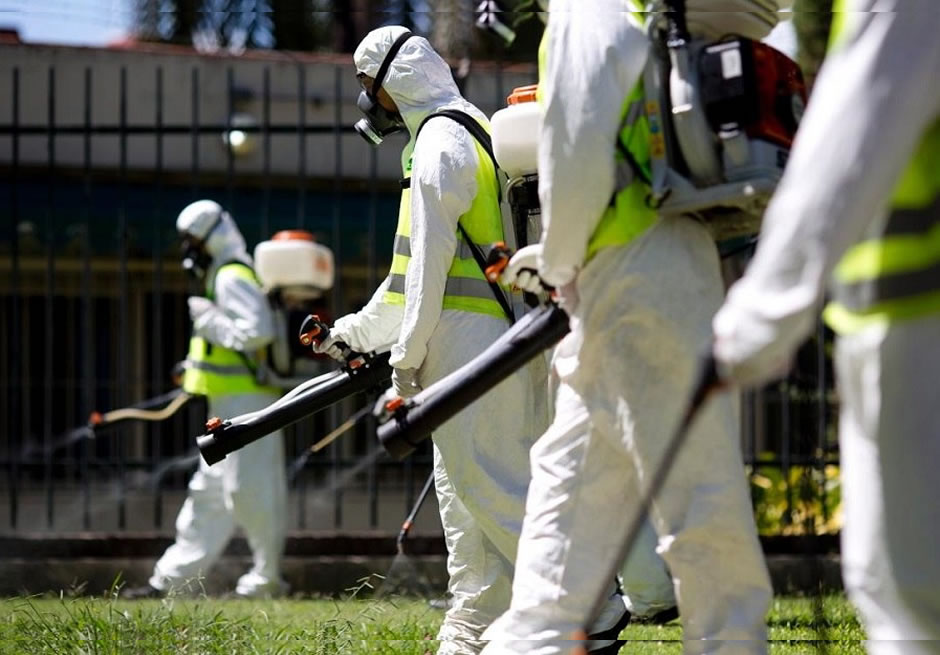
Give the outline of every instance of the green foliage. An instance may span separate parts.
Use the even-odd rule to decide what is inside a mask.
[[[830,464],[821,469],[792,465],[787,472],[777,466],[757,466],[750,477],[752,498],[755,508],[755,517],[759,534],[789,535],[826,534],[835,534],[841,529],[841,486],[838,466]]]
[[[825,56],[832,16],[831,11],[834,0],[795,0],[793,8],[794,12],[794,26],[796,30],[798,42],[798,61],[805,75],[808,85],[812,84]]]
[[[124,601],[114,592],[102,598],[36,597],[0,600],[0,653],[27,653],[39,655],[122,655],[126,654],[167,655],[245,655],[266,654],[423,655],[436,651],[435,636],[443,614],[429,607],[424,601],[411,599],[360,600],[355,596],[372,585],[370,580],[361,580],[348,600],[287,600],[257,601],[206,598]],[[771,654],[814,653],[817,640],[828,640],[834,652],[862,655],[864,634],[854,612],[842,595],[822,598],[776,598],[768,618]],[[682,625],[677,621],[665,626],[630,625],[621,636],[631,641],[630,652],[640,654],[681,653]]]

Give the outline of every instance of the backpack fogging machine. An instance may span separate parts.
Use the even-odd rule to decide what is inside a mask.
[[[233,452],[273,432],[313,415],[350,396],[379,387],[390,379],[389,353],[377,354],[373,353],[365,354],[354,352],[346,344],[338,343],[343,352],[345,361],[340,369],[322,375],[303,383],[264,409],[225,420],[215,416],[207,421],[205,434],[197,438],[197,445],[204,460],[210,465],[217,463]],[[301,326],[299,338],[302,345],[310,346],[329,337],[329,329],[316,315],[310,315]]]

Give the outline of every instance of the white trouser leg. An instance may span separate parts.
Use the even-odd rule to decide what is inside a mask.
[[[236,588],[237,593],[247,595],[281,592],[284,584],[279,574],[286,528],[286,484],[284,473],[282,433],[276,432],[249,445],[209,468],[201,458],[199,469],[190,481],[189,490],[176,522],[176,541],[157,562],[150,584],[159,589],[181,584],[206,573],[223,551],[237,524],[243,529],[251,547],[254,565],[251,571],[241,577]],[[261,409],[277,398],[269,394],[259,393],[214,397],[209,402],[209,416],[230,417]]]
[[[285,584],[280,576],[286,530],[287,494],[282,433],[277,431],[229,455],[223,462],[226,466],[223,476],[224,500],[236,523],[243,531],[251,549],[253,564],[251,569],[238,580],[235,593],[246,596],[277,595],[284,590]],[[222,417],[260,410],[276,400],[276,396],[258,393],[228,396],[212,410]]]
[[[836,363],[842,401],[840,436],[844,521],[842,536],[843,575],[849,596],[858,608],[870,640],[869,651],[877,655],[923,655],[940,653],[940,449],[940,386],[936,383],[940,364],[940,315],[883,328],[872,328],[839,340]]]
[[[629,555],[620,570],[622,585],[628,609],[634,617],[645,617],[676,606],[676,600],[672,579],[662,559],[657,553],[658,536],[651,522],[646,521]]]
[[[708,343],[711,317],[721,300],[721,283],[714,244],[702,226],[686,220],[660,222],[627,248],[609,248],[598,254],[577,279],[580,303],[572,321],[572,333],[557,347],[555,365],[563,384],[557,401],[555,424],[533,450],[533,474],[510,609],[484,637],[534,640],[566,636],[586,622],[585,609],[595,601],[608,575],[622,564],[616,561],[630,518],[625,511],[652,477],[689,394],[696,358]],[[732,399],[727,396],[712,400],[697,420],[651,512],[661,552],[675,580],[687,653],[766,653],[765,614],[771,598],[769,579],[758,542],[740,454]],[[562,646],[526,642],[491,652],[564,653]]]
[[[451,605],[437,635],[440,645],[437,655],[472,655],[479,652],[483,645],[479,640],[484,629],[509,605],[512,564],[500,554],[458,497],[449,480],[438,450],[435,445],[435,481],[440,511],[448,553],[448,590],[451,595]]]
[[[187,495],[176,519],[176,539],[157,562],[149,582],[153,587],[163,590],[186,587],[191,592],[199,589],[198,577],[206,575],[225,547],[234,529],[234,521],[224,502],[222,470],[207,466],[200,458],[199,468],[190,481]]]
[[[611,446],[604,438],[591,428],[589,416],[580,398],[569,386],[562,384],[556,398],[556,417],[548,431],[536,442],[531,451],[532,473],[518,555],[510,609],[485,632],[484,638],[491,641],[485,652],[554,654],[567,652],[580,644],[571,641],[575,632],[584,629],[595,599],[609,588],[610,581],[603,573],[616,556],[619,538],[629,520],[624,499],[634,497],[630,476],[621,474],[631,464],[625,452]],[[617,475],[597,475],[609,467],[618,471]],[[572,511],[579,498],[585,501]]]
[[[436,484],[443,527],[448,549],[449,589],[455,597],[440,630],[440,653],[477,653],[482,646],[477,642],[484,628],[508,607],[512,568],[524,511],[524,500],[528,482],[528,449],[547,424],[546,409],[543,387],[537,389],[538,369],[530,366],[517,372],[461,413],[442,425],[434,434]],[[428,354],[419,374],[421,384],[425,387],[468,362],[506,330],[506,322],[485,315],[445,310],[428,346]],[[544,385],[545,373],[543,365],[541,379]]]

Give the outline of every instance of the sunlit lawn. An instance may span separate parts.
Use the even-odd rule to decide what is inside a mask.
[[[436,651],[434,636],[444,613],[417,599],[288,600],[260,601],[209,598],[127,601],[110,598],[34,598],[0,599],[0,652],[38,654],[88,653],[103,654],[221,654],[250,653],[373,654],[396,653],[420,655]],[[780,597],[775,600],[768,622],[770,629],[770,653],[863,653],[863,633],[850,606],[842,596],[828,596],[819,603],[811,599]],[[680,653],[681,625],[675,622],[664,627],[630,625],[621,636],[634,641],[621,652],[625,655],[636,653]]]

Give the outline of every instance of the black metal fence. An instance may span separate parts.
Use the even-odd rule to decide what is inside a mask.
[[[0,242],[0,288],[5,316],[0,323],[0,421],[1,531],[169,530],[196,458],[191,436],[200,433],[205,411],[197,406],[164,423],[132,425],[91,438],[81,430],[92,411],[116,408],[170,390],[169,370],[184,355],[188,336],[187,287],[177,259],[173,218],[187,202],[202,197],[215,198],[230,210],[251,245],[288,226],[308,228],[335,251],[338,275],[325,312],[335,317],[361,306],[387,269],[397,206],[397,185],[383,170],[378,154],[351,133],[348,110],[354,107],[355,82],[349,65],[313,62],[284,69],[260,63],[255,87],[247,90],[235,65],[226,64],[223,98],[206,107],[204,78],[214,76],[203,61],[183,71],[174,63],[173,85],[164,64],[122,63],[106,81],[96,67],[53,63],[37,74],[35,65],[0,64],[0,105],[0,153],[3,233]],[[834,401],[828,351],[831,341],[821,329],[801,351],[795,373],[785,382],[745,396],[742,405],[743,455],[752,472],[755,507],[762,531],[773,535],[835,530],[832,514],[839,500],[835,479]],[[374,442],[372,424],[309,458],[291,482],[291,527],[299,530],[397,528],[431,467],[427,444],[405,463],[380,462],[358,472],[356,464]],[[296,461],[316,438],[342,421],[362,400],[356,398],[287,431],[287,463]],[[233,135],[255,143],[253,166],[244,171]],[[100,84],[113,85],[108,118],[98,118]],[[332,91],[310,93],[309,76],[332,82]],[[507,94],[501,69],[494,71],[496,104]],[[294,87],[293,116],[286,110],[278,88]],[[248,105],[259,117],[247,123],[234,118]],[[435,512],[425,509],[422,527],[437,529]],[[63,113],[62,84],[69,86],[68,111]],[[225,146],[221,167],[216,150],[223,136]]]

